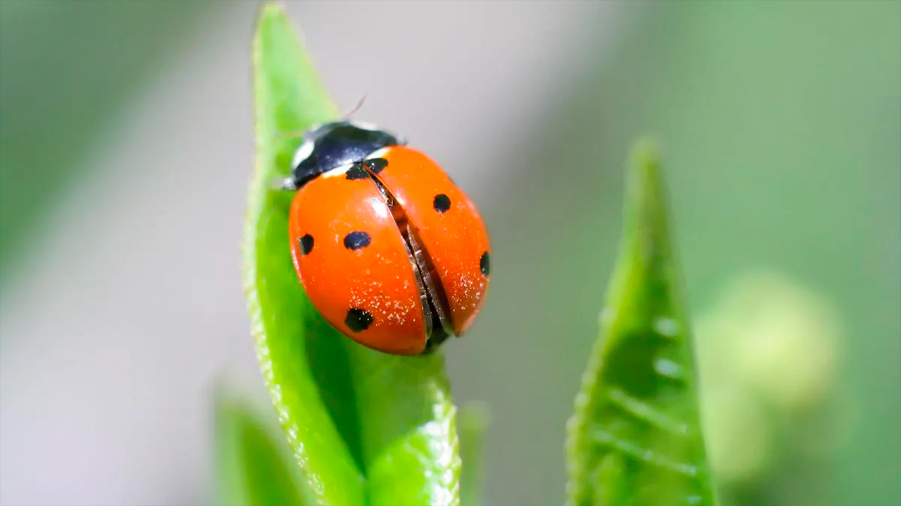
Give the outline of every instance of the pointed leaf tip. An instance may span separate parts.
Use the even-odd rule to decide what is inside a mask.
[[[632,506],[661,504],[716,505],[700,423],[693,352],[667,226],[667,212],[657,143],[646,139],[637,143],[631,154],[628,169],[624,238],[608,291],[599,338],[595,341],[567,430],[568,504],[572,506]]]
[[[627,181],[626,200],[624,206],[624,233],[623,250],[629,250],[646,262],[666,259],[671,253],[667,203],[661,167],[661,149],[658,142],[649,137],[645,137],[636,142],[631,151],[627,171]]]
[[[651,137],[644,137],[635,142],[630,153],[630,165],[633,170],[638,169],[645,171],[659,171],[661,152],[660,143]]]

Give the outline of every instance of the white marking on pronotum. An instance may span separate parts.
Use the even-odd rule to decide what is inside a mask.
[[[366,159],[384,158],[387,153],[389,152],[390,148],[391,147],[383,147],[373,152],[366,156]]]
[[[314,142],[307,140],[296,150],[294,155],[292,159],[292,169],[295,168],[309,157],[313,153],[314,149]]]
[[[346,164],[333,169],[326,172],[322,173],[321,177],[327,178],[332,177],[344,175],[354,164],[350,163],[351,164]]]
[[[356,121],[350,121],[349,123],[353,126],[360,129],[371,131],[376,131],[380,130],[378,126],[374,124],[366,122]]]

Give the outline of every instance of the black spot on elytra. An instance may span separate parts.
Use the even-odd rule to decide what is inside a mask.
[[[314,245],[314,240],[313,236],[309,234],[306,234],[300,238],[299,242],[301,247],[301,251],[303,255],[309,254]]]
[[[359,332],[367,329],[373,322],[373,318],[372,314],[362,309],[354,308],[349,310],[345,319],[345,323],[349,329],[350,329],[354,332]]]
[[[372,158],[364,161],[365,167],[367,169],[375,174],[379,173],[388,165],[388,161],[383,158]]]
[[[368,246],[371,242],[371,238],[368,233],[361,231],[355,231],[345,235],[343,243],[346,248],[352,250],[357,250]]]
[[[480,259],[480,269],[483,275],[487,277],[490,272],[490,257],[487,251],[483,253]]]
[[[439,194],[434,197],[433,204],[434,209],[438,212],[442,214],[449,210],[451,206],[451,202],[448,196],[444,194]]]
[[[354,163],[351,168],[347,170],[346,175],[346,180],[353,180],[366,179],[369,177],[366,171],[360,163]]]

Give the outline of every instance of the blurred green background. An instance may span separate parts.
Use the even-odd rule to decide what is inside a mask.
[[[726,504],[901,505],[901,3],[890,1],[702,2],[288,3],[327,84],[344,110],[368,93],[360,118],[395,128],[438,159],[480,206],[494,240],[491,294],[473,331],[446,349],[457,401],[486,400],[493,415],[485,446],[487,501],[492,504],[560,504],[564,495],[563,431],[591,343],[620,232],[622,169],[630,142],[645,131],[662,141],[680,257],[697,334],[710,450]],[[205,504],[212,495],[212,387],[221,376],[241,377],[264,397],[242,304],[239,246],[245,187],[253,158],[249,49],[256,5],[242,2],[4,2],[0,6],[0,496],[2,504]]]

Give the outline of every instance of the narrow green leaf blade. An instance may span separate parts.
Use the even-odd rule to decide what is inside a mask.
[[[568,503],[573,506],[680,505],[714,505],[716,500],[708,465],[699,415],[697,381],[688,324],[681,298],[677,269],[669,237],[667,209],[657,147],[649,141],[642,141],[634,148],[628,174],[628,189],[625,207],[625,234],[601,319],[601,334],[592,351],[567,431]]]
[[[215,410],[216,481],[219,504],[230,506],[303,506],[313,504],[302,478],[281,432],[267,424],[248,401],[227,393],[222,393],[216,397]]]
[[[311,489],[321,504],[361,504],[365,503],[362,477],[319,392],[319,386],[309,366],[305,342],[310,329],[309,307],[293,271],[288,240],[288,214],[292,193],[275,190],[273,182],[289,174],[290,159],[297,140],[290,133],[304,130],[315,123],[329,120],[337,114],[282,7],[276,4],[265,4],[260,15],[253,46],[256,117],[256,164],[250,187],[245,229],[244,262],[245,287],[258,357],[279,418]]]
[[[267,3],[261,14],[254,47],[254,66],[257,119],[257,165],[251,186],[246,229],[245,258],[246,289],[259,359],[279,417],[312,490],[321,504],[352,505],[460,504],[458,485],[460,466],[453,403],[441,353],[417,357],[391,356],[362,347],[332,329],[309,303],[293,269],[288,241],[287,217],[293,194],[275,189],[272,182],[287,175],[296,140],[286,135],[338,117],[329,99],[281,6]]]

